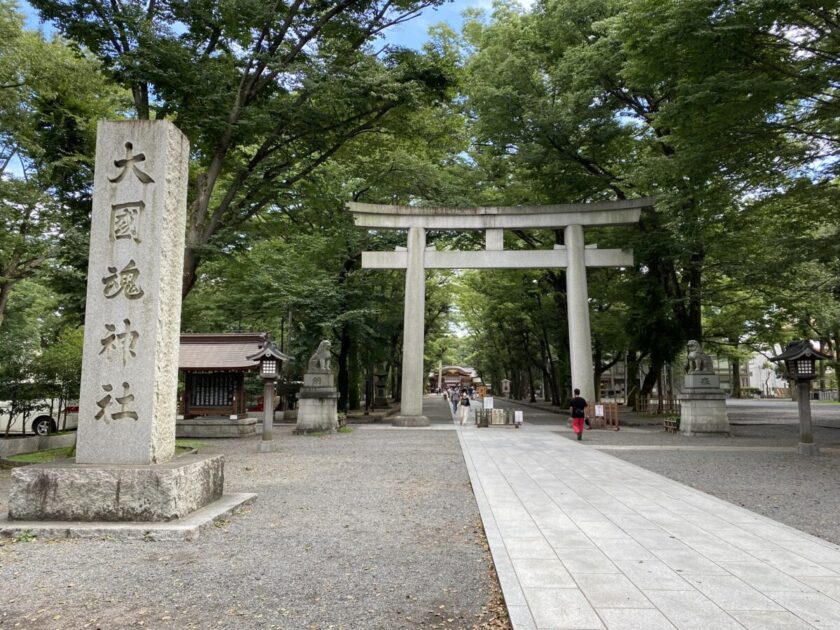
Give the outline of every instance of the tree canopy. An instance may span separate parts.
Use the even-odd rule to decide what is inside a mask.
[[[812,338],[840,357],[840,241],[838,233],[838,19],[834,2],[757,0],[542,0],[527,11],[511,0],[496,0],[491,12],[468,11],[462,32],[437,24],[420,51],[388,44],[380,35],[444,0],[246,1],[30,0],[60,35],[51,40],[25,29],[13,2],[0,0],[0,345],[9,354],[33,305],[13,297],[16,286],[36,286],[44,316],[38,351],[72,383],[73,332],[82,322],[95,122],[98,118],[170,119],[192,143],[182,326],[191,331],[271,330],[300,366],[322,337],[334,341],[342,408],[353,408],[375,371],[387,364],[397,393],[402,342],[402,273],[361,271],[361,251],[401,246],[404,234],[357,230],[344,206],[348,200],[413,205],[508,205],[581,202],[657,196],[638,226],[587,230],[587,242],[635,250],[634,267],[588,272],[596,376],[625,359],[631,372],[646,364],[645,394],[692,337],[735,361],[793,337]],[[426,364],[471,363],[493,384],[509,377],[517,394],[533,394],[539,384],[547,400],[563,405],[570,388],[563,270],[430,273],[427,279]],[[562,243],[561,232],[506,232],[506,249],[550,248]],[[439,232],[427,236],[430,247],[458,249],[481,248],[480,234]]]

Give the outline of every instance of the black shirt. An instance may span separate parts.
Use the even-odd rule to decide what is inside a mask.
[[[585,417],[584,409],[588,406],[586,400],[579,396],[576,396],[570,400],[570,406],[572,410],[572,417],[579,418]]]

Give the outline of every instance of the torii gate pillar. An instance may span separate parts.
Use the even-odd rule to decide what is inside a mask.
[[[422,415],[422,398],[424,358],[425,281],[425,272],[424,257],[426,245],[426,236],[424,228],[416,226],[408,230],[403,333],[403,355],[401,375],[401,412],[392,420],[393,426],[413,427],[429,425],[429,419]]]
[[[564,231],[564,240],[568,255],[566,273],[567,313],[568,320],[572,387],[580,389],[581,396],[588,401],[593,402],[595,398],[594,377],[594,368],[592,359],[591,336],[583,229],[582,225],[568,225]]]

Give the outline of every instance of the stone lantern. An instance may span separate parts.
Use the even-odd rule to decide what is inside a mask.
[[[282,362],[292,359],[281,352],[272,341],[266,340],[259,352],[246,358],[252,361],[258,361],[260,369],[260,376],[264,381],[264,394],[263,401],[264,413],[262,439],[259,446],[259,452],[267,452],[271,450],[270,443],[273,439],[274,393],[274,383],[280,374]]]
[[[817,379],[816,360],[826,360],[832,358],[814,349],[808,340],[791,341],[782,353],[769,360],[775,362],[784,362],[789,380],[796,383],[798,394],[798,406],[800,422],[800,441],[798,448],[799,454],[810,455],[818,455],[818,448],[813,438],[812,431],[810,403],[810,381]]]

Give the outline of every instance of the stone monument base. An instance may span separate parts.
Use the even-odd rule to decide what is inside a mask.
[[[297,423],[293,434],[304,434],[314,432],[324,432],[335,433],[338,428],[337,403],[339,395],[334,388],[328,387],[322,391],[302,389],[299,397],[297,413]]]
[[[218,500],[182,518],[171,521],[155,523],[141,522],[101,522],[35,521],[11,521],[0,518],[0,537],[16,538],[22,535],[35,536],[41,539],[79,539],[161,541],[172,542],[193,541],[199,538],[202,532],[211,530],[216,522],[221,522],[255,501],[257,495],[252,493],[236,493],[223,496]]]
[[[140,465],[54,463],[35,465],[13,469],[11,476],[11,486],[8,510],[10,521],[163,522],[179,519],[221,498],[224,484],[224,457],[220,455],[203,456],[188,455],[179,457],[162,464]]]
[[[718,377],[713,374],[696,373],[686,375],[682,391],[679,397],[681,404],[680,427],[680,433],[690,436],[701,433],[717,433],[730,434],[730,428],[726,411],[725,394],[720,390]]]
[[[209,416],[192,418],[178,419],[176,423],[176,437],[181,438],[224,438],[253,436],[257,434],[257,418],[242,416],[238,417],[224,416]]]
[[[428,417],[420,415],[421,416],[395,415],[392,420],[392,426],[401,427],[425,427],[430,426],[430,421]]]

